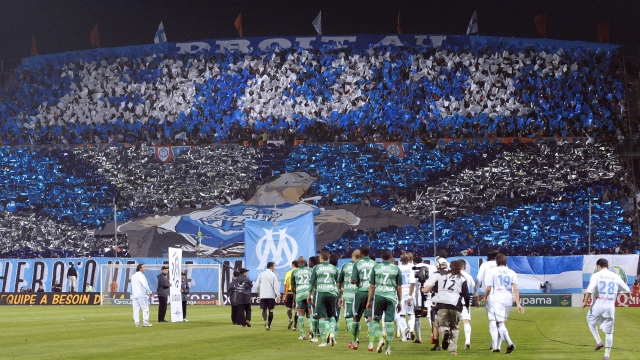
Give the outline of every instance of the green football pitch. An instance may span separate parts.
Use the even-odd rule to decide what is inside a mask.
[[[230,307],[204,306],[189,306],[189,322],[157,324],[157,306],[151,308],[152,328],[134,327],[131,306],[45,306],[11,307],[0,307],[0,359],[181,359],[279,359],[314,359],[322,357],[357,359],[384,357],[384,354],[368,353],[364,333],[360,349],[353,351],[347,347],[350,338],[342,321],[335,347],[318,348],[317,344],[298,340],[298,333],[288,329],[285,308],[277,308],[271,331],[265,331],[259,308],[253,307],[253,328],[242,328],[230,324]],[[603,359],[603,351],[593,351],[594,342],[585,320],[586,310],[574,308],[535,308],[529,307],[523,316],[512,310],[511,319],[507,323],[511,337],[518,348],[508,357],[512,359]],[[640,309],[618,308],[616,314],[614,348],[611,359],[640,359]],[[471,350],[459,349],[459,356],[472,359],[503,357],[505,353],[495,354],[488,351],[490,340],[485,310],[473,308],[472,313],[472,333]],[[393,340],[391,357],[404,359],[433,358],[450,358],[447,351],[430,352],[428,327],[423,323],[423,345]],[[461,332],[461,344],[465,335]]]

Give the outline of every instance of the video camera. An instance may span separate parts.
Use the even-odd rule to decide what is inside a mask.
[[[415,277],[417,281],[421,283],[421,287],[425,287],[424,286],[429,277],[429,272],[427,267],[423,266],[413,266],[412,268],[415,272]]]

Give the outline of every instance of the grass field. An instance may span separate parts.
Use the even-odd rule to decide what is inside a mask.
[[[241,328],[230,324],[229,307],[193,306],[188,308],[189,322],[156,324],[157,307],[151,307],[152,328],[134,327],[131,306],[55,306],[12,307],[0,307],[0,359],[148,359],[155,358],[184,360],[189,359],[313,359],[322,355],[338,359],[347,357],[351,360],[385,356],[381,354],[366,352],[366,340],[357,352],[347,348],[349,337],[342,322],[335,347],[318,348],[316,344],[297,340],[298,333],[287,329],[285,308],[277,308],[271,332],[265,331],[259,309],[253,307],[253,328]],[[511,320],[507,323],[510,334],[517,347],[509,359],[602,359],[604,351],[593,352],[594,342],[585,320],[586,310],[571,308],[530,308],[522,315],[512,312],[512,319],[535,320],[543,333],[552,339],[573,344],[569,345],[547,340],[538,332],[534,323]],[[616,315],[614,346],[629,350],[616,349],[612,350],[612,359],[640,359],[640,309],[618,308]],[[459,356],[471,359],[504,356],[505,345],[502,354],[493,354],[487,350],[490,340],[485,312],[481,309],[472,309],[472,341],[470,350],[459,349]],[[392,350],[392,358],[415,359],[426,356],[433,359],[451,358],[447,351],[430,352],[428,329],[423,324],[424,344],[402,343],[394,339]],[[461,332],[461,344],[465,335]]]

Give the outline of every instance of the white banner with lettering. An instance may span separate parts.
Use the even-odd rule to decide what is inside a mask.
[[[169,265],[170,296],[171,322],[183,322],[182,303],[181,280],[182,249],[168,247]]]

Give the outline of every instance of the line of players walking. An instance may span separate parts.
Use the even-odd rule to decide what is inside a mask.
[[[492,252],[488,255],[489,260],[480,266],[477,284],[465,270],[466,263],[463,259],[447,262],[446,253],[436,258],[436,266],[427,264],[407,253],[401,256],[399,265],[395,265],[390,251],[384,250],[381,254],[382,262],[378,263],[371,259],[369,247],[365,245],[353,252],[351,261],[338,268],[338,258],[323,250],[318,258],[312,257],[308,262],[302,257],[292,264],[293,269],[285,277],[285,289],[289,320],[289,329],[293,326],[300,334],[298,339],[318,342],[320,347],[335,346],[342,309],[351,338],[348,347],[354,350],[359,349],[361,334],[365,325],[368,329],[368,350],[391,355],[391,344],[396,336],[402,341],[422,343],[421,320],[426,319],[431,331],[432,351],[446,350],[456,356],[460,320],[462,319],[465,337],[465,348],[470,348],[471,331],[469,306],[474,292],[477,300],[478,288],[486,291],[485,299],[492,339],[491,349],[499,353],[502,341],[507,341],[507,354],[515,350],[505,324],[514,299],[518,305],[518,312],[524,312],[519,300],[516,273],[506,267],[506,256]],[[291,314],[295,304],[296,315]]]
[[[465,270],[466,262],[463,258],[448,263],[445,252],[436,257],[436,266],[423,263],[421,258],[406,253],[401,256],[399,265],[394,264],[391,252],[387,249],[381,252],[382,263],[378,263],[370,257],[370,249],[366,245],[352,252],[351,261],[338,268],[338,257],[325,250],[308,261],[302,257],[292,263],[292,269],[285,277],[285,296],[290,328],[299,331],[299,340],[315,342],[320,347],[335,346],[342,307],[350,336],[349,349],[358,350],[364,325],[368,328],[368,350],[391,355],[391,344],[395,335],[404,342],[422,343],[421,322],[424,318],[431,329],[432,351],[446,350],[457,356],[460,319],[462,320],[465,337],[465,350],[471,347],[470,306],[474,297],[478,308],[480,304],[479,289],[484,291],[484,302],[489,322],[489,330],[492,341],[490,349],[499,354],[503,342],[507,343],[506,355],[516,350],[505,323],[515,302],[519,313],[525,313],[520,301],[517,273],[507,267],[507,257],[495,250],[490,251],[485,262],[480,265],[476,281]],[[599,259],[597,265],[597,271],[592,277],[584,299],[583,308],[588,306],[593,295],[594,301],[587,316],[589,327],[596,341],[595,351],[605,347],[604,360],[609,360],[613,340],[614,302],[619,288],[628,293],[629,289],[617,274],[609,271],[607,259]],[[266,330],[270,330],[273,317],[274,298],[279,297],[279,285],[275,276],[273,263],[268,263],[268,270],[260,274],[257,283]],[[245,306],[249,308],[246,319],[244,314],[232,315],[236,324],[250,326],[250,306]],[[237,292],[243,276],[234,279],[231,287]],[[251,282],[247,280],[246,290],[248,303],[250,299]],[[606,333],[604,345],[598,332],[598,326]],[[245,275],[248,270],[242,268],[241,273]]]

